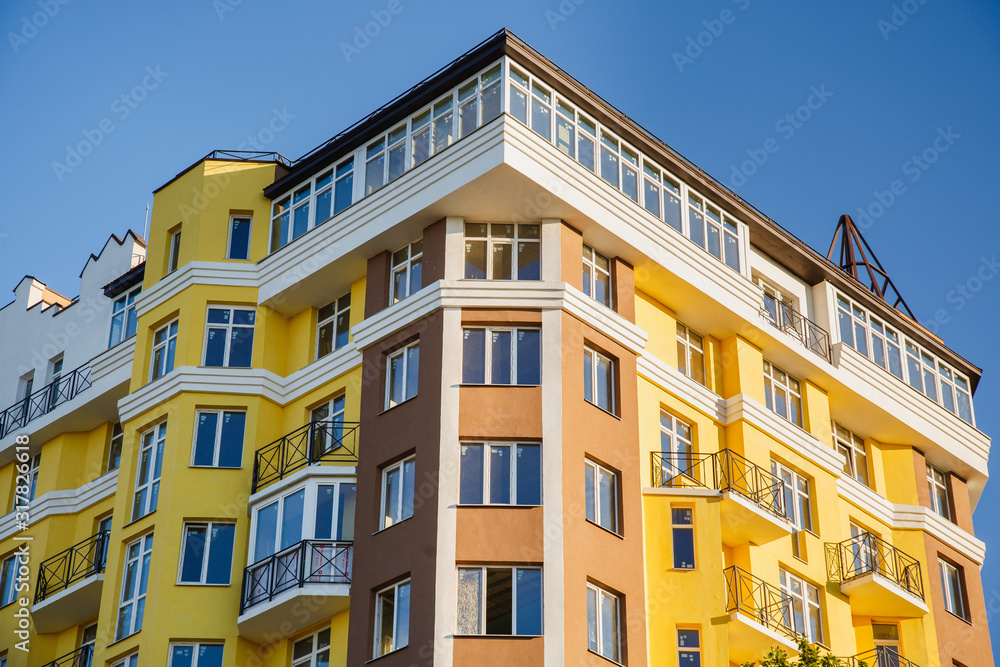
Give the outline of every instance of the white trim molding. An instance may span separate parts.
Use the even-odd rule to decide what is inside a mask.
[[[105,499],[113,497],[117,488],[118,470],[103,475],[75,489],[50,491],[32,502],[30,527],[51,516],[66,515],[75,515]],[[21,530],[17,524],[15,511],[0,517],[0,542],[8,539]]]

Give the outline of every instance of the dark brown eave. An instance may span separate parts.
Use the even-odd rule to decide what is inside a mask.
[[[143,279],[145,266],[145,261],[139,264],[106,285],[102,288],[105,296],[112,299],[141,283]]]

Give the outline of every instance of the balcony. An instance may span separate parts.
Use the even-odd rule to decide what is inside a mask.
[[[42,667],[91,667],[93,663],[94,645],[86,645],[43,665]]]
[[[665,453],[652,452],[651,456],[652,486],[656,488],[682,489],[687,488],[705,488],[719,491],[721,495],[721,526],[723,543],[729,546],[736,546],[749,542],[759,546],[791,534],[791,529],[784,512],[781,480],[732,450],[725,449],[718,452],[705,454]]]
[[[920,562],[871,533],[863,533],[858,536],[840,543],[827,545],[832,578],[839,580],[841,593],[849,597],[853,615],[861,616],[916,617],[927,613],[928,609],[924,601],[923,585]]]
[[[851,657],[840,659],[841,664],[845,667],[887,667],[920,667],[917,664],[901,656],[895,647],[883,646],[879,646],[871,650]]]
[[[353,556],[353,542],[339,542],[328,540],[303,540],[297,544],[249,566],[244,571],[240,613],[238,620],[239,635],[260,644],[268,644],[278,638],[274,628],[281,627],[286,636],[348,608]]]
[[[34,603],[31,613],[37,632],[41,634],[60,632],[98,614],[106,564],[110,531],[103,531],[42,562],[40,566]]]
[[[727,611],[730,615],[729,625],[729,655],[731,661],[740,664],[746,661],[756,661],[773,647],[780,647],[790,655],[798,655],[798,634],[785,624],[791,619],[792,598],[783,593],[780,589],[767,583],[735,565],[725,569],[727,592]]]
[[[253,493],[301,468],[311,465],[323,463],[357,465],[357,439],[358,423],[333,420],[311,422],[256,451],[252,487]]]
[[[59,406],[75,398],[78,394],[91,386],[90,367],[88,363],[57,379],[9,407],[0,414],[0,439],[16,430],[23,428],[30,422],[47,414]]]
[[[802,345],[827,361],[832,364],[832,347],[830,335],[827,331],[798,312],[789,304],[779,300],[772,295],[764,292],[760,314],[774,326],[800,341]]]

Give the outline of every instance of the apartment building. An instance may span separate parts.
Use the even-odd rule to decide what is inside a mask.
[[[26,277],[0,319],[9,354],[0,367],[0,494],[9,513],[0,518],[0,666],[318,667],[328,665],[726,665],[760,657],[773,645],[794,653],[800,636],[856,665],[993,665],[980,574],[986,546],[974,534],[971,516],[986,481],[990,439],[975,427],[973,397],[981,371],[920,325],[853,266],[845,267],[808,247],[509,32],[503,30],[294,163],[276,154],[213,151],[156,189],[148,240],[115,237],[86,265],[76,301]],[[69,331],[86,306],[99,314]]]

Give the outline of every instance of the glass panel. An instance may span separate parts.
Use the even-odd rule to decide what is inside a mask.
[[[492,272],[491,279],[496,280],[509,280],[513,278],[512,267],[512,260],[513,246],[509,243],[503,243],[493,242],[492,247]]]
[[[531,129],[547,140],[551,140],[551,108],[536,97],[532,95]]]
[[[298,543],[302,538],[302,528],[305,490],[304,489],[284,498],[281,529],[281,550]]]
[[[510,447],[493,445],[490,449],[490,504],[510,504],[511,457]]]
[[[483,503],[483,484],[484,476],[483,445],[477,444],[463,445],[461,446],[460,471],[460,504],[468,504],[477,505]]]
[[[182,561],[181,581],[189,583],[200,581],[205,551],[207,526],[203,525],[194,525],[186,527],[184,550]]]
[[[249,368],[251,365],[251,358],[253,343],[253,328],[243,327],[238,328],[234,327],[231,333],[229,360],[229,367],[240,368]]]
[[[392,526],[400,520],[399,504],[398,503],[399,483],[401,472],[400,468],[397,467],[384,473],[383,490],[384,513],[383,520],[383,526],[386,527]]]
[[[395,610],[395,590],[393,589],[379,593],[378,606],[380,613],[378,617],[379,634],[378,637],[378,655],[383,655],[394,650],[393,632],[394,628]]]
[[[540,243],[518,243],[518,280],[540,280]]]
[[[415,461],[410,460],[403,463],[402,490],[402,506],[401,511],[403,520],[412,517],[414,501]]]
[[[486,568],[486,635],[512,635],[513,607],[513,591],[512,570],[508,568]]]
[[[410,587],[409,583],[398,585],[397,606],[398,604],[397,619],[397,628],[396,647],[400,648],[408,645],[409,629]]]
[[[491,384],[512,384],[511,372],[512,331],[491,331]]]
[[[333,527],[334,507],[336,500],[336,485],[320,485],[317,490],[316,513],[314,532],[314,539],[332,539],[333,533]]]
[[[411,398],[417,395],[418,383],[419,355],[419,346],[414,345],[406,349],[407,360],[406,383],[406,397]]]
[[[478,568],[474,569],[459,568],[458,572],[457,593],[457,617],[456,628],[457,634],[465,634],[474,635],[482,633],[481,623],[482,597],[481,578],[482,570]]]
[[[541,490],[541,458],[540,445],[516,445],[516,504],[521,505],[542,505]]]
[[[609,530],[616,531],[616,522],[615,518],[616,512],[615,481],[614,477],[603,470],[598,470],[600,513],[600,525]]]
[[[463,375],[462,382],[466,384],[485,384],[485,329],[463,329]]]
[[[276,544],[277,522],[280,503],[276,502],[257,511],[254,556],[254,563],[276,553]]]
[[[518,635],[542,635],[542,571],[537,569],[517,569],[515,574],[516,582],[516,608],[517,626],[514,632]]]
[[[618,654],[618,624],[617,599],[609,594],[601,593],[601,626],[602,630],[601,645],[601,655],[617,662],[619,657]]]
[[[205,366],[216,367],[220,367],[224,364],[227,329],[208,328],[205,358]]]
[[[597,636],[598,623],[597,606],[597,591],[588,587],[587,592],[587,608],[588,630],[588,646],[590,650],[596,652],[598,647]]]
[[[541,332],[537,330],[518,330],[517,335],[517,384],[524,385],[538,385],[541,381],[541,352],[540,348],[541,338]]]
[[[196,435],[195,450],[193,465],[198,466],[212,466],[214,462],[215,437],[218,423],[218,413],[212,412],[204,412],[198,414],[198,423]]]
[[[354,534],[356,503],[356,484],[350,483],[340,483],[339,490],[340,495],[339,500],[336,540],[340,541],[354,541]]]
[[[210,545],[206,583],[211,584],[226,584],[230,582],[235,531],[235,524],[213,524],[211,528]]]

